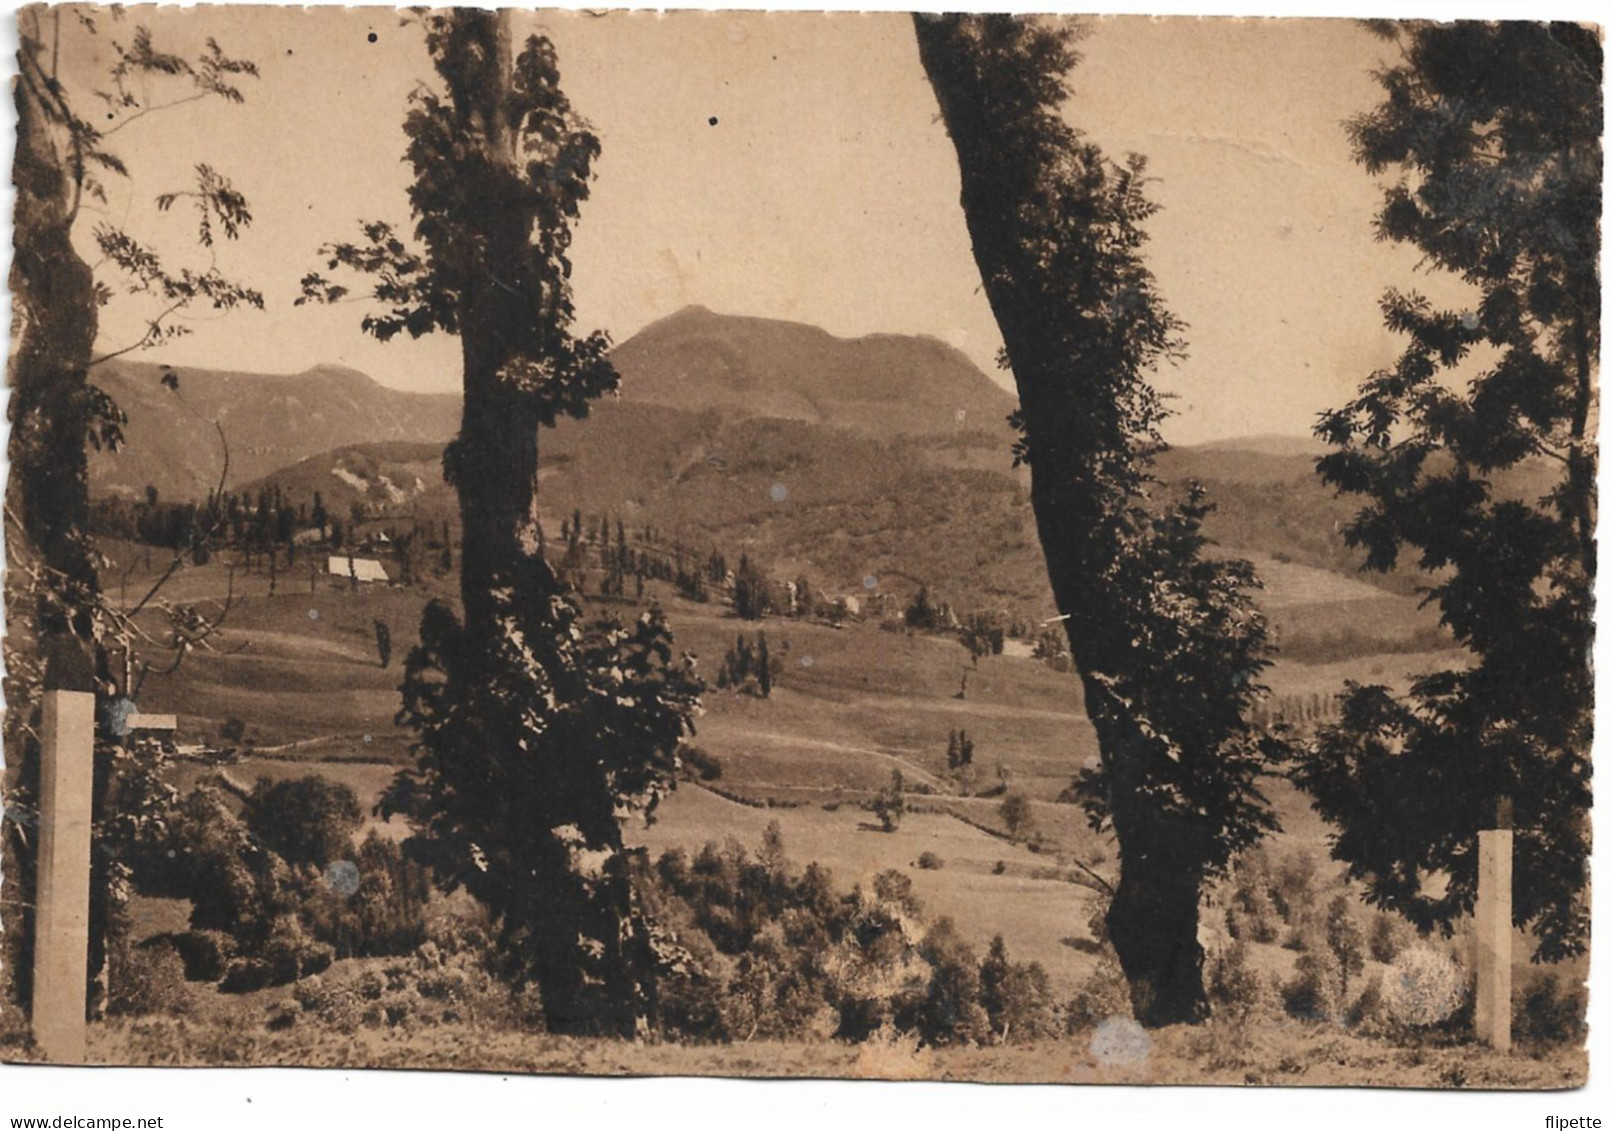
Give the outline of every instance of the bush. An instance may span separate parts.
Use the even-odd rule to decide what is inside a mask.
[[[1337,961],[1342,1000],[1347,1000],[1349,978],[1363,971],[1366,951],[1366,941],[1354,917],[1350,897],[1340,893],[1329,904],[1325,921],[1325,939],[1327,946]]]
[[[1274,943],[1280,935],[1280,916],[1272,898],[1270,868],[1263,850],[1255,849],[1244,853],[1238,860],[1226,912],[1228,934],[1234,939],[1266,944]]]
[[[1274,1012],[1275,1000],[1269,984],[1248,962],[1247,943],[1238,939],[1230,946],[1211,956],[1206,973],[1206,989],[1214,1014],[1235,1021],[1244,1021]]]
[[[1271,882],[1271,897],[1280,916],[1291,927],[1301,929],[1307,926],[1316,902],[1317,865],[1313,854],[1303,850],[1295,850],[1285,856],[1274,872]]]
[[[1004,938],[999,934],[994,937],[989,953],[980,970],[980,1001],[988,1016],[991,1028],[1000,1040],[1030,1041],[1053,1035],[1055,1028],[1053,1002],[1049,979],[1040,963],[1013,963],[1008,959]]]
[[[998,814],[1007,830],[1009,837],[1016,840],[1027,834],[1033,825],[1033,812],[1028,798],[1022,793],[1014,792],[1005,796],[998,809]]]
[[[944,865],[944,861],[935,853],[931,851],[924,851],[917,857],[916,866],[921,869],[928,870],[940,870]]]
[[[1133,1015],[1128,984],[1116,960],[1105,956],[1091,974],[1081,981],[1066,1008],[1067,1027],[1071,1033],[1089,1030],[1112,1018],[1130,1019]]]
[[[1547,1048],[1560,1045],[1582,1046],[1587,1036],[1587,1000],[1582,984],[1564,985],[1556,973],[1533,971],[1513,1007],[1513,1032],[1519,1043],[1539,1048]]]
[[[262,989],[270,985],[272,980],[272,971],[270,965],[261,958],[236,958],[229,963],[219,986],[220,991],[226,993],[247,993]]]
[[[186,978],[191,981],[216,982],[223,977],[229,962],[236,952],[235,940],[229,935],[217,930],[191,930],[168,937],[183,961]]]
[[[1006,861],[1000,859],[993,864],[992,873],[996,875],[1002,875],[1006,873],[1007,867]]]
[[[1325,947],[1311,947],[1298,958],[1293,977],[1282,989],[1284,1008],[1289,1015],[1302,1020],[1321,1022],[1336,1019],[1340,1014],[1342,998],[1342,980],[1336,957]]]
[[[354,853],[352,836],[362,824],[363,812],[355,792],[348,786],[313,774],[298,779],[275,782],[260,777],[247,801],[243,814],[248,828],[258,842],[293,866],[310,865],[322,869],[337,859],[350,859]]]
[[[354,862],[340,862],[320,876],[301,875],[293,906],[308,931],[321,942],[330,944],[338,957],[392,956],[410,953],[426,939],[425,911],[429,903],[431,885],[428,871],[422,865],[405,857],[399,844],[372,832],[358,849]],[[357,881],[353,888],[332,880],[332,872],[343,865],[350,868],[345,878]]]
[[[921,954],[932,970],[917,1012],[915,1028],[926,1043],[937,1045],[977,1042],[983,1040],[991,1023],[981,1003],[981,972],[973,949],[958,936],[952,920],[943,916],[924,935],[920,948]]]
[[[1393,963],[1383,980],[1383,999],[1390,1017],[1399,1024],[1413,1028],[1430,1026],[1448,1020],[1461,1009],[1467,996],[1468,982],[1458,963],[1428,945],[1418,945],[1404,951]]]
[[[1409,926],[1400,916],[1386,911],[1379,911],[1373,916],[1368,932],[1367,943],[1369,954],[1373,960],[1385,964],[1392,963],[1409,944],[1412,936]]]
[[[1346,1011],[1346,1022],[1348,1027],[1367,1037],[1383,1036],[1391,1032],[1394,1026],[1387,1010],[1382,988],[1382,978],[1380,974],[1372,977],[1364,989]]]
[[[278,985],[290,983],[308,975],[319,973],[328,968],[334,959],[334,948],[328,944],[311,939],[296,916],[287,915],[276,920],[260,956],[269,971],[270,984]]]
[[[303,1011],[313,1014],[323,1027],[344,1034],[355,1033],[364,1023],[366,1015],[376,1018],[366,998],[354,984],[342,985],[328,984],[317,974],[298,983],[293,992],[293,998]]]
[[[1091,904],[1092,910],[1086,922],[1091,939],[1101,947],[1110,943],[1108,917],[1112,903],[1112,892],[1105,888],[1094,891]]]
[[[186,979],[185,964],[178,951],[167,938],[159,938],[139,946],[131,946],[126,939],[115,940],[109,949],[107,979],[107,1010],[108,1014],[136,1016],[155,1014],[181,1015],[190,1012],[194,1005]]]
[[[873,798],[868,807],[879,819],[884,832],[893,832],[898,828],[906,810],[904,795],[904,784],[901,772],[897,769],[892,771],[891,782]]]
[[[683,745],[679,752],[685,777],[691,780],[712,781],[720,779],[722,775],[722,766],[718,758],[705,752],[701,747],[693,745]]]

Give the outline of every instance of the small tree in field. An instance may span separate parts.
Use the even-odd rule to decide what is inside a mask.
[[[1363,971],[1367,950],[1365,937],[1354,916],[1349,895],[1340,893],[1329,903],[1324,926],[1325,942],[1337,960],[1342,991],[1346,997],[1350,977]]]
[[[1017,840],[1028,834],[1034,823],[1033,810],[1027,797],[1023,793],[1013,792],[1005,796],[998,809],[998,814],[1012,839]]]
[[[979,658],[1002,654],[1005,642],[1004,629],[996,618],[987,614],[975,613],[968,616],[958,630],[960,642],[969,653],[972,665],[977,667]]]
[[[876,795],[870,804],[870,808],[879,819],[885,832],[894,832],[899,826],[906,810],[904,791],[904,781],[901,772],[893,769],[890,783]]]

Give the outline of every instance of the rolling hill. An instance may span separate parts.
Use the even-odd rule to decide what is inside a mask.
[[[649,523],[695,547],[750,552],[782,577],[804,572],[820,585],[855,593],[869,574],[906,589],[925,582],[963,607],[997,607],[1039,618],[1052,613],[1022,470],[1012,469],[1007,418],[1014,399],[957,351],[931,338],[880,335],[845,340],[810,326],[689,307],[645,328],[611,353],[622,375],[621,395],[601,402],[586,421],[564,421],[542,439],[542,506],[555,522],[571,509],[620,515],[630,526]],[[97,493],[139,494],[149,482],[166,498],[200,498],[216,482],[222,454],[211,421],[219,420],[230,440],[232,490],[276,485],[293,498],[309,499],[317,489],[337,514],[361,500],[371,512],[441,521],[454,515],[454,500],[440,477],[440,448],[458,425],[458,397],[400,393],[351,370],[323,367],[290,377],[180,370],[178,391],[163,387],[164,366],[129,364],[111,367],[101,381],[130,414],[127,451],[96,456],[91,471]],[[1313,473],[1319,446],[1302,438],[1266,436],[1171,450],[1158,467],[1165,482],[1204,481],[1217,505],[1207,530],[1228,552],[1248,554],[1267,567],[1273,605],[1289,607],[1411,594],[1418,577],[1362,575],[1342,533],[1357,504],[1334,496]]]
[[[404,392],[386,387],[354,370],[324,365],[293,376],[217,371],[117,360],[96,373],[96,383],[113,397],[128,417],[123,451],[93,453],[90,464],[91,490],[97,495],[142,496],[149,484],[165,499],[201,499],[217,484],[223,467],[223,449],[214,421],[228,439],[230,487],[252,481],[309,456],[353,443],[400,441],[443,443],[458,430],[459,397]],[[162,379],[169,372],[177,378],[178,389],[167,388]]]
[[[723,315],[692,305],[649,325],[615,349],[611,356],[622,376],[622,397],[637,403],[689,409],[712,409],[726,418],[765,417],[827,425],[877,439],[978,429],[1004,436],[1016,398],[992,381],[961,352],[935,338],[886,334],[844,340],[813,326],[779,320]]]

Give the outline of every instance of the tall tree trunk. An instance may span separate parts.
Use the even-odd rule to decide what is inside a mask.
[[[92,270],[72,245],[72,230],[77,208],[74,146],[62,119],[66,109],[53,79],[23,47],[20,77],[15,85],[18,120],[15,162],[14,256],[10,279],[14,302],[15,347],[10,366],[11,475],[6,502],[23,529],[27,552],[55,573],[56,587],[93,591],[97,579],[85,531],[88,514],[86,443],[91,401],[88,375],[97,328],[97,304]],[[42,611],[42,633],[72,632],[86,640],[91,632],[86,610],[65,614],[53,603]]]
[[[464,402],[453,476],[461,511],[461,586],[466,632],[483,664],[509,663],[509,643],[516,637],[532,648],[566,627],[555,622],[567,594],[544,559],[537,503],[539,416],[530,391],[505,378],[504,367],[530,349],[534,304],[543,301],[542,281],[526,278],[534,224],[531,212],[488,200],[469,212],[485,256],[461,302]],[[535,869],[509,923],[524,931],[524,943],[536,955],[546,1023],[555,1031],[633,1035],[641,1030],[648,1009],[642,932],[635,919],[625,854],[612,794],[583,751],[552,751],[540,787],[510,802],[511,836],[528,836],[544,866]],[[460,18],[495,23],[497,49],[492,88],[480,106],[486,159],[518,177],[520,134],[503,109],[512,103],[514,44],[510,12],[465,12]],[[567,677],[563,665],[553,665],[547,675],[558,684]],[[559,701],[585,691],[555,686]],[[489,686],[497,681],[496,671],[486,671]]]
[[[19,798],[37,796],[39,699],[42,684],[14,665],[20,657],[37,661],[43,682],[76,690],[90,690],[90,655],[103,671],[105,657],[93,648],[93,607],[98,581],[88,537],[87,439],[94,393],[87,381],[97,329],[97,301],[92,271],[71,243],[78,202],[77,153],[66,125],[68,108],[54,76],[45,70],[26,36],[18,54],[19,76],[14,83],[17,130],[14,163],[13,261],[9,279],[13,298],[13,351],[8,365],[11,475],[6,487],[7,645],[14,666],[7,679],[7,757],[14,767],[8,783]],[[32,1004],[34,841],[9,820],[5,862],[20,890],[18,919],[8,932],[12,987],[25,1010]],[[108,909],[103,857],[97,855],[90,913],[89,979],[96,980],[103,966]],[[22,581],[25,566],[45,571],[38,585]]]
[[[1047,279],[1046,248],[1023,237],[1027,216],[1056,207],[1056,193],[1040,182],[1056,173],[1051,163],[1074,158],[1036,136],[1035,115],[1048,109],[1033,97],[1010,103],[992,85],[991,68],[1017,67],[956,33],[956,17],[914,17],[919,53],[957,153],[963,213],[984,286],[1016,384],[1031,480],[1031,499],[1049,578],[1098,742],[1108,785],[1108,807],[1119,848],[1121,878],[1107,918],[1108,933],[1126,975],[1137,1019],[1150,1026],[1201,1020],[1208,1012],[1202,980],[1203,950],[1197,939],[1200,891],[1208,845],[1205,833],[1163,813],[1144,787],[1152,760],[1164,755],[1139,729],[1133,711],[1114,701],[1101,676],[1123,673],[1137,664],[1131,630],[1114,611],[1124,605],[1111,590],[1118,527],[1133,500],[1124,484],[1141,482],[1135,470],[1144,465],[1123,406],[1103,402],[1105,384],[1093,378],[1088,391],[1073,387],[1088,376],[1071,363],[1059,320],[1069,313],[1056,288],[1080,283]],[[1043,147],[1024,154],[1005,153],[1010,137]]]

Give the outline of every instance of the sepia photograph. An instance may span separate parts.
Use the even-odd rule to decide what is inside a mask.
[[[1078,15],[35,4],[10,10],[12,109],[0,921],[0,1061],[24,1065],[384,1069],[544,1075],[1550,1092],[1587,1085],[1604,32],[1588,22]]]

